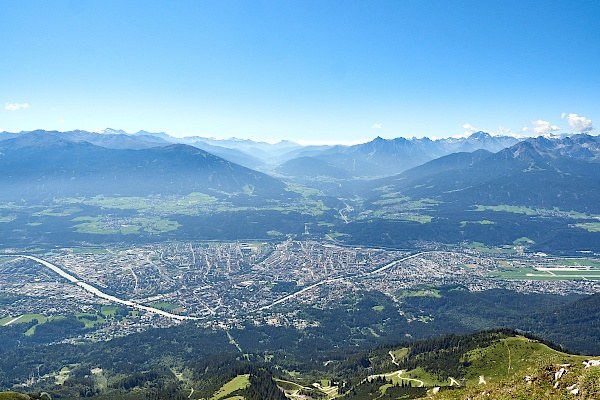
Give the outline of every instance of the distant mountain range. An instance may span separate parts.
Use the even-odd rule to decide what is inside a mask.
[[[312,225],[309,231],[322,236],[330,232],[344,235],[342,240],[350,243],[376,245],[403,245],[409,241],[427,240],[444,243],[481,241],[496,245],[510,243],[524,237],[536,243],[542,250],[600,249],[597,243],[600,188],[600,137],[582,134],[561,138],[538,137],[520,141],[478,133],[464,139],[377,139],[357,146],[302,147],[284,142],[278,146],[247,141],[229,141],[246,150],[202,144],[220,156],[189,144],[172,143],[159,134],[96,133],[81,131],[63,132],[32,131],[16,134],[2,133],[0,143],[0,200],[33,204],[65,197],[179,195],[202,192],[222,202],[219,210],[226,211],[231,204],[245,209],[249,224],[237,225],[238,215],[230,215],[233,226],[245,230],[266,218],[272,228],[260,230],[280,234],[298,234],[297,229]],[[233,158],[260,166],[261,172],[233,162]],[[267,150],[271,161],[280,159],[281,164],[264,165]],[[4,219],[14,221],[16,214],[9,214]],[[251,148],[262,160],[246,152]],[[516,206],[502,214],[495,212]],[[222,220],[215,219],[211,224],[222,224]]]
[[[416,199],[427,198],[454,204],[487,204],[494,205],[501,204],[524,205],[551,209],[555,207],[565,210],[575,210],[600,213],[600,203],[596,200],[600,194],[600,137],[582,134],[562,139],[550,139],[542,137],[528,139],[496,153],[480,150],[470,153],[455,153],[434,160],[395,176],[373,182],[372,188],[386,188],[375,192],[377,198],[389,198],[389,192]]]
[[[484,132],[477,132],[466,138],[451,138],[436,140],[432,140],[428,138],[414,139],[399,138],[393,139],[383,139],[379,137],[367,143],[351,146],[334,146],[329,148],[316,150],[309,148],[295,152],[297,156],[309,156],[325,161],[330,165],[348,171],[352,177],[370,177],[394,175],[442,156],[458,152],[469,152],[481,149],[495,152],[518,143],[519,139],[507,136],[496,137]]]
[[[481,202],[509,202],[516,200],[541,206],[589,203],[589,196],[594,194],[597,186],[598,137],[583,134],[564,138],[539,137],[522,140],[507,136],[495,136],[479,131],[466,138],[430,139],[383,139],[378,137],[367,143],[351,146],[303,146],[285,141],[274,144],[237,139],[221,140],[193,137],[175,138],[163,133],[140,132],[128,134],[121,130],[106,129],[100,133],[79,130],[66,132],[39,131],[0,134],[1,165],[6,173],[1,179],[8,183],[27,178],[30,186],[43,187],[51,179],[56,183],[77,180],[82,191],[91,178],[100,179],[104,188],[120,193],[144,188],[144,176],[165,180],[160,187],[168,191],[189,184],[196,189],[211,184],[214,190],[239,191],[234,182],[260,189],[266,183],[280,191],[284,184],[264,174],[246,168],[277,172],[280,178],[308,183],[315,180],[342,181],[379,177],[369,188],[385,186],[390,190],[419,198],[430,197],[455,199],[464,195]],[[129,180],[137,181],[125,190],[119,188]],[[157,187],[151,184],[150,191],[156,191]]]
[[[52,133],[65,139],[77,142],[86,142],[112,149],[141,149],[168,145],[177,143],[191,145],[232,162],[254,169],[271,172],[274,168],[289,179],[300,178],[304,179],[324,176],[336,179],[381,177],[394,175],[442,156],[458,152],[469,152],[480,149],[496,152],[517,143],[521,140],[510,136],[493,136],[484,132],[477,132],[466,138],[452,138],[433,140],[426,138],[411,138],[382,139],[378,137],[367,143],[350,146],[304,146],[288,141],[282,141],[275,144],[235,138],[226,140],[198,137],[175,138],[165,133],[152,133],[145,131],[129,134],[121,130],[107,128],[101,132],[73,131]],[[332,167],[310,173],[304,168],[302,160],[307,161],[306,157],[321,160],[318,164]],[[1,132],[0,141],[29,133],[27,132],[13,133]],[[299,157],[301,161],[284,164]]]
[[[289,196],[284,190],[285,186],[281,181],[259,172],[241,166],[189,145],[160,142],[146,135],[134,136],[124,136],[100,135],[82,131],[62,133],[41,131],[33,131],[0,141],[0,184],[3,188],[0,198],[4,200],[43,199],[55,197],[86,196],[101,194],[140,195],[159,194],[186,194],[197,191],[219,196],[234,196],[239,195],[272,197]]]

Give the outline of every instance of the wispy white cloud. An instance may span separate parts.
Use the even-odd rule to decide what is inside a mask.
[[[454,138],[466,138],[477,132],[485,132],[492,136],[507,136],[518,137],[510,128],[506,128],[501,126],[498,127],[497,131],[493,132],[477,128],[468,123],[461,126],[466,130],[462,135],[451,136]]]
[[[14,111],[21,109],[27,109],[29,108],[29,104],[27,103],[5,103],[5,107],[3,107],[7,110]]]
[[[521,128],[523,133],[533,133],[537,135],[547,135],[560,129],[557,125],[553,125],[548,121],[541,120],[537,120],[530,123],[534,126],[532,128],[528,127]]]
[[[29,104],[27,103],[5,103],[5,109],[11,111],[15,111],[21,109],[27,109],[29,108]]]
[[[65,121],[62,119],[58,121],[60,124],[64,124]]]
[[[345,141],[338,141],[316,140],[290,140],[303,146],[310,146],[329,145],[327,146],[341,145],[350,146],[369,142],[369,141],[373,139],[359,139],[361,140]]]
[[[376,124],[373,125],[373,129],[377,129],[379,130],[383,129],[381,124],[376,123]]]
[[[594,129],[592,122],[593,121],[582,116],[578,116],[577,114],[571,113],[570,114],[562,113],[561,117],[564,118],[566,117],[569,125],[574,129],[582,133],[589,132]]]
[[[466,123],[461,126],[468,131],[464,132],[467,133],[474,133],[480,130],[476,128],[471,125],[471,124]]]
[[[496,133],[497,136],[511,136],[515,137],[516,136],[512,131],[510,128],[505,128],[499,125],[498,130]]]
[[[460,134],[452,136],[452,138],[456,138],[457,139],[462,138],[466,138],[470,136],[472,134],[479,131],[479,129],[475,128],[475,127],[468,123],[466,123],[461,126],[466,130],[461,134]]]

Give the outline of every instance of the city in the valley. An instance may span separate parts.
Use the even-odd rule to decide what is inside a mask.
[[[518,247],[495,249],[470,247],[430,245],[419,251],[343,246],[334,242],[289,239],[276,242],[253,241],[219,242],[170,242],[132,246],[62,248],[33,254],[17,249],[6,249],[0,258],[0,292],[10,299],[0,311],[0,325],[5,326],[35,319],[40,323],[49,318],[73,315],[90,327],[86,334],[70,341],[105,340],[154,327],[163,327],[191,320],[205,327],[235,328],[251,320],[256,325],[290,326],[300,329],[319,323],[298,315],[297,304],[323,308],[350,295],[354,292],[373,291],[381,292],[397,303],[402,303],[402,292],[425,296],[435,295],[437,286],[456,285],[472,292],[501,288],[527,293],[574,294],[593,294],[600,290],[600,264],[588,254],[578,258],[555,258],[542,253],[529,253]],[[425,321],[423,316],[411,316]]]

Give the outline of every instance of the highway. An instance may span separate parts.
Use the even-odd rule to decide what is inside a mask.
[[[365,274],[363,275],[370,275],[379,273],[392,267],[399,263],[418,256],[429,253],[433,253],[431,252],[421,252],[414,254],[392,262],[380,268]]]
[[[330,279],[324,280],[314,284],[308,286],[294,293],[284,297],[268,305],[262,307],[257,310],[261,311],[270,308],[276,305],[284,302],[300,294],[312,289],[313,288],[321,285],[327,283],[329,283],[345,279],[346,278],[337,278],[333,279]]]
[[[349,275],[344,277],[340,277],[332,279],[326,279],[310,285],[296,292],[286,296],[272,303],[265,306],[259,308],[257,311],[260,311],[268,309],[278,304],[280,304],[301,294],[318,286],[322,285],[326,283],[330,283],[353,277],[367,276],[379,273],[388,269],[398,264],[399,263],[418,256],[433,252],[420,252],[389,263],[384,266],[373,271],[364,273],[357,275]]]

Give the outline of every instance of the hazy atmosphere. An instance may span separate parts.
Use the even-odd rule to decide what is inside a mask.
[[[320,0],[16,1],[0,3],[0,400],[407,400],[600,399],[600,0],[547,1],[481,0]]]

